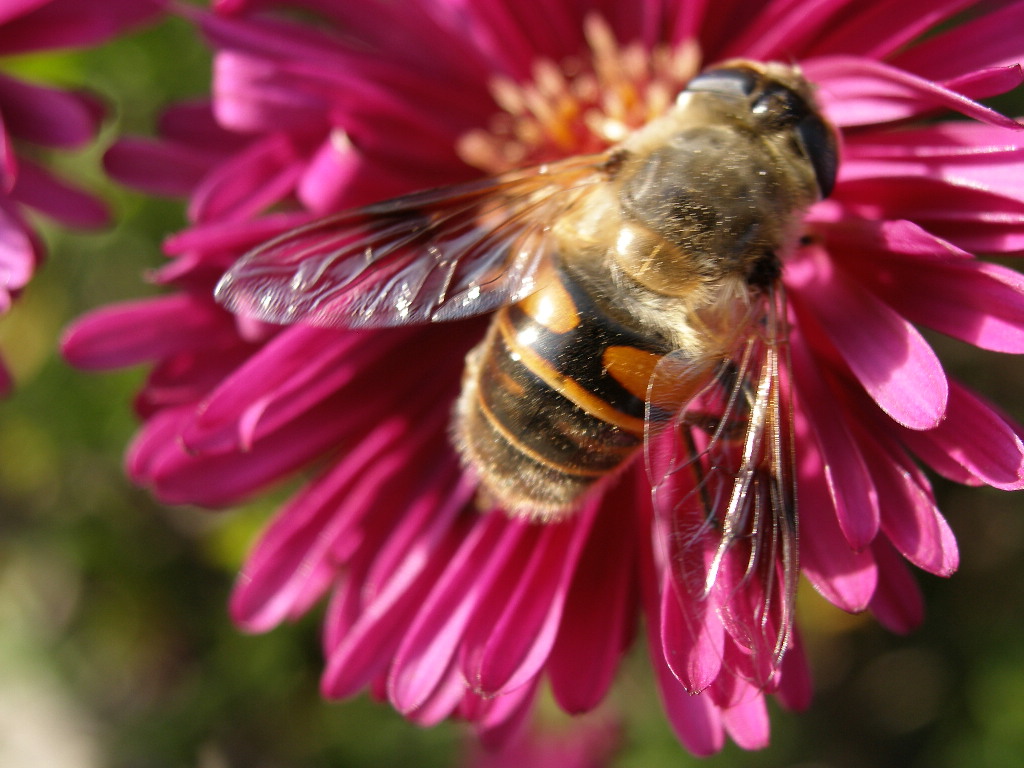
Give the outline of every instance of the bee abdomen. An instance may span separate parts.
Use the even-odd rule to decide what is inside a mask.
[[[570,511],[594,484],[623,465],[643,442],[646,388],[652,370],[667,348],[608,317],[581,287],[559,273],[548,286],[522,302],[499,311],[484,342],[471,353],[457,415],[456,435],[465,460],[479,475],[483,486],[495,501],[514,513],[550,519]]]

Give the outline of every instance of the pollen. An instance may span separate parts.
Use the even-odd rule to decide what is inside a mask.
[[[585,21],[586,48],[582,55],[557,63],[543,58],[534,63],[531,80],[520,82],[500,77],[491,82],[490,91],[498,109],[486,129],[475,129],[461,136],[456,147],[460,157],[467,163],[488,173],[499,173],[515,168],[580,154],[599,152],[624,139],[630,132],[667,110],[675,95],[698,71],[701,55],[695,42],[673,47],[658,45],[651,49],[639,42],[619,43],[605,21],[594,14]]]

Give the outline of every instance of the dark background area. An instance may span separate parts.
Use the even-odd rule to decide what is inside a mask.
[[[162,508],[124,479],[120,456],[135,427],[130,405],[142,371],[94,376],[71,370],[55,353],[61,327],[84,310],[148,292],[140,276],[161,262],[160,241],[184,224],[180,202],[145,199],[107,184],[98,169],[103,146],[118,132],[148,132],[161,105],[207,89],[209,55],[187,26],[173,21],[96,50],[0,60],[0,70],[65,87],[87,87],[107,97],[116,111],[97,147],[79,155],[47,158],[106,198],[116,212],[117,226],[95,235],[45,229],[51,256],[12,313],[0,322],[0,345],[17,378],[17,392],[0,406],[0,764],[8,768],[279,768],[332,768],[391,765],[444,766],[460,764],[463,733],[457,725],[422,731],[366,697],[341,704],[321,701],[316,685],[321,666],[317,614],[263,636],[244,636],[230,623],[225,606],[235,571],[279,499],[270,498],[228,513]],[[773,709],[773,742],[764,752],[746,753],[732,746],[710,760],[693,759],[678,745],[665,723],[640,642],[621,671],[608,712],[626,713],[618,766],[798,766],[802,768],[1012,767],[1024,756],[1024,496],[936,482],[936,491],[961,544],[961,571],[948,581],[920,574],[928,608],[925,624],[908,638],[890,635],[867,616],[847,616],[806,588],[799,611],[816,679],[816,701],[804,714]],[[934,339],[948,370],[1024,421],[1024,361]],[[541,706],[541,715],[557,721],[553,706]]]

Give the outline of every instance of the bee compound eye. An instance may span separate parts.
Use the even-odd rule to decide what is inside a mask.
[[[796,135],[813,167],[818,187],[823,199],[830,195],[835,184],[838,168],[838,147],[835,132],[819,115],[813,113],[804,117],[795,127]]]
[[[741,67],[726,67],[705,71],[693,78],[687,85],[685,91],[690,92],[708,92],[738,96],[750,96],[754,91],[757,80],[754,72],[749,69]]]
[[[765,88],[754,100],[751,108],[753,113],[773,125],[779,126],[795,124],[805,116],[809,110],[806,102],[801,96],[791,89],[782,85],[772,84]]]

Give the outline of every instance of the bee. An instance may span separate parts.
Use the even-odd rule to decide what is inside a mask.
[[[329,217],[292,231],[248,253],[226,273],[216,290],[217,299],[232,311],[270,323],[372,328],[455,320],[493,312],[487,336],[467,356],[461,394],[454,408],[452,435],[464,464],[479,479],[481,498],[513,515],[543,521],[564,520],[638,455],[645,456],[659,515],[674,522],[676,558],[690,561],[698,593],[707,594],[721,577],[727,553],[741,540],[762,561],[757,567],[781,572],[774,609],[785,613],[772,630],[751,626],[751,633],[775,632],[773,654],[780,655],[796,571],[796,519],[792,449],[787,436],[784,385],[786,319],[781,286],[782,259],[797,243],[804,212],[833,189],[838,165],[837,135],[816,104],[811,86],[794,66],[735,59],[694,76],[665,113],[600,154],[575,157],[464,184],[412,194]],[[705,533],[717,538],[710,558],[685,551]]]

